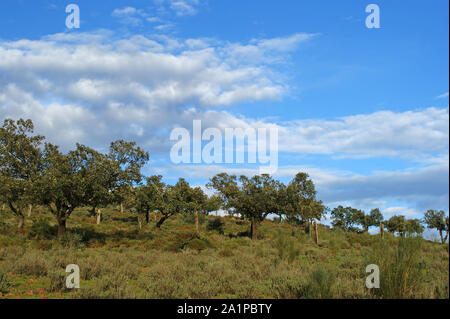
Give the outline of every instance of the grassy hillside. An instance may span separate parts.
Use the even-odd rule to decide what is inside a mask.
[[[76,210],[68,221],[68,234],[61,240],[57,240],[55,220],[42,208],[37,208],[26,222],[24,234],[16,234],[16,218],[5,210],[0,215],[0,298],[384,298],[449,298],[449,261],[448,246],[420,239],[400,239],[386,234],[384,240],[368,234],[345,233],[319,225],[319,246],[301,227],[265,220],[258,228],[258,241],[248,239],[249,222],[235,218],[200,217],[202,233],[196,235],[193,217],[181,215],[167,221],[160,230],[155,229],[156,216],[140,229],[135,215],[127,212],[121,213],[114,209],[104,209],[104,219],[98,226],[94,217],[90,217],[87,208]],[[81,289],[65,290],[65,266],[77,263],[81,272]],[[377,264],[380,268],[381,289],[370,290],[365,287],[366,267],[370,264]]]

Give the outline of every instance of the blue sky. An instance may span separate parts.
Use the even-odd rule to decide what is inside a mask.
[[[280,129],[278,178],[287,181],[298,171],[307,171],[316,183],[320,197],[330,206],[350,204],[367,210],[379,206],[387,217],[397,213],[419,218],[427,208],[448,210],[448,150],[449,32],[448,1],[367,1],[177,0],[107,1],[3,0],[0,4],[0,113],[2,117],[26,117],[34,120],[38,132],[68,150],[78,141],[104,150],[112,139],[122,138],[135,140],[150,152],[152,160],[145,174],[163,173],[169,182],[186,175],[194,185],[202,185],[214,174],[224,170],[238,174],[252,174],[253,165],[175,165],[169,161],[170,131],[175,127],[191,128],[193,119],[200,119],[206,127],[263,127],[276,126]],[[381,29],[369,29],[365,26],[366,6],[374,2],[380,7]],[[81,25],[79,29],[67,30],[65,6],[73,2],[80,7]]]

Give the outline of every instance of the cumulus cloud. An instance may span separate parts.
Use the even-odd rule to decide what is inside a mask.
[[[287,85],[281,83],[269,65],[232,65],[228,63],[227,47],[231,44],[209,39],[195,39],[181,40],[163,36],[145,37],[138,34],[129,38],[116,39],[109,31],[102,30],[97,32],[72,34],[56,34],[47,36],[39,40],[0,41],[0,89],[2,117],[29,117],[37,121],[37,128],[42,123],[49,137],[55,137],[67,147],[74,144],[73,131],[79,132],[76,136],[96,147],[100,147],[113,138],[122,136],[135,139],[157,151],[169,146],[168,131],[176,126],[191,126],[193,119],[201,119],[208,125],[216,127],[221,123],[226,127],[249,125],[227,112],[208,110],[215,107],[230,106],[243,102],[280,99],[287,90]],[[47,124],[64,118],[65,131]],[[85,119],[67,115],[74,109],[84,113]],[[130,7],[116,12],[117,16],[137,12]]]
[[[114,9],[111,15],[112,17],[116,18],[123,24],[129,25],[132,26],[137,26],[141,24],[142,24],[143,19],[147,18],[147,22],[148,20],[147,15],[143,10],[134,8],[135,7],[126,6],[128,7]]]
[[[171,12],[180,17],[185,16],[192,16],[198,14],[198,9],[201,4],[200,0],[153,0],[158,9],[159,13],[167,13]]]

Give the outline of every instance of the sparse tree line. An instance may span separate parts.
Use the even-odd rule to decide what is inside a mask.
[[[30,214],[32,205],[43,205],[55,216],[58,226],[58,237],[62,237],[66,231],[66,222],[77,207],[90,207],[91,214],[97,217],[97,223],[101,223],[102,215],[101,208],[113,204],[120,205],[122,212],[125,206],[135,212],[141,228],[143,218],[149,224],[151,214],[157,212],[160,217],[155,226],[159,229],[166,220],[177,214],[185,213],[194,215],[197,232],[199,229],[198,214],[206,214],[221,209],[233,216],[237,215],[250,222],[250,235],[253,240],[257,238],[257,225],[269,216],[278,216],[280,221],[304,226],[309,232],[313,221],[322,219],[327,212],[331,213],[333,227],[352,232],[367,232],[370,227],[384,225],[388,231],[402,236],[407,233],[421,234],[425,228],[421,224],[438,230],[443,243],[448,239],[449,219],[443,211],[428,210],[423,220],[407,219],[403,216],[394,216],[385,222],[379,209],[373,209],[369,214],[357,209],[339,206],[330,211],[316,196],[315,186],[306,173],[299,173],[286,185],[266,174],[250,177],[229,175],[223,172],[210,179],[206,187],[216,193],[208,197],[200,187],[192,187],[181,177],[175,185],[164,184],[161,176],[142,177],[141,169],[149,161],[149,154],[134,143],[121,140],[111,143],[108,154],[101,153],[84,145],[78,144],[74,150],[64,153],[56,145],[46,142],[43,136],[33,134],[33,121],[21,119],[17,121],[6,119],[0,129],[0,202],[5,204],[17,216],[19,229],[23,228],[26,216]]]

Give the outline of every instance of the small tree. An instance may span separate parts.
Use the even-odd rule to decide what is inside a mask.
[[[386,223],[386,227],[388,231],[394,234],[397,232],[401,237],[403,237],[407,229],[406,228],[406,224],[405,217],[403,216],[392,216]]]
[[[162,200],[157,203],[158,204],[157,209],[162,215],[161,219],[156,223],[156,228],[160,228],[165,221],[169,218],[179,213],[186,212],[188,211],[186,200],[189,195],[189,184],[181,177],[175,186],[162,184]]]
[[[409,219],[405,221],[405,229],[407,233],[411,234],[415,234],[420,235],[423,233],[424,229],[425,228],[421,225],[421,221],[418,219]]]
[[[223,209],[233,216],[236,212],[235,202],[236,202],[239,191],[235,175],[229,175],[225,173],[220,173],[213,177],[207,185],[206,184],[207,188],[216,190],[218,196],[220,197],[221,207],[219,207]]]
[[[424,222],[427,226],[428,228],[432,229],[436,229],[439,233],[442,245],[444,243],[445,243],[448,237],[449,231],[449,217],[445,216],[445,212],[441,210],[440,211],[434,210],[429,210],[425,213],[424,218]],[[443,233],[445,232],[445,238],[443,234]]]
[[[133,185],[141,183],[142,178],[140,171],[143,166],[149,161],[149,153],[137,146],[135,142],[128,142],[121,140],[111,143],[110,147],[109,158],[115,163],[117,178],[113,193],[115,201],[119,203],[121,212],[123,212],[124,203],[132,196]]]
[[[332,224],[333,227],[340,228],[346,231],[358,231],[358,228],[353,227],[358,224],[365,223],[365,216],[363,211],[350,207],[338,206],[331,211],[331,215],[333,219]]]
[[[20,119],[16,122],[10,119],[6,119],[3,125],[0,129],[0,201],[7,204],[11,210],[18,218],[18,230],[23,229],[25,218],[25,211],[33,201],[34,197],[34,192],[42,161],[42,155],[39,147],[44,137],[37,135],[32,135],[34,127],[32,121]]]
[[[357,224],[361,225],[364,231],[367,232],[371,226],[380,226],[380,225],[383,220],[383,216],[378,208],[376,208],[371,210],[370,214],[365,214],[364,211],[359,210],[353,211],[353,218],[356,222]]]
[[[310,231],[311,228],[311,224],[314,219],[320,220],[327,210],[327,208],[323,205],[322,201],[318,201],[316,198],[316,190],[313,182],[306,173],[298,173],[289,184],[287,187],[280,185],[279,190],[280,197],[278,201],[279,205],[278,210],[285,213],[288,222],[298,224],[307,224]]]
[[[76,150],[72,151],[71,154],[73,160],[79,168],[79,173],[84,182],[84,197],[83,201],[85,205],[92,207],[91,214],[93,215],[98,214],[97,219],[99,223],[101,219],[101,212],[97,208],[108,205],[112,200],[112,191],[118,178],[117,167],[117,163],[113,161],[107,156],[96,151],[84,145],[77,144]]]
[[[163,176],[157,175],[147,178],[145,185],[139,187],[136,192],[135,207],[139,214],[144,214],[147,224],[149,223],[149,213],[155,211],[160,210],[163,205],[165,185],[161,180]]]
[[[58,237],[62,237],[66,232],[66,222],[75,209],[85,203],[86,177],[83,171],[82,161],[81,163],[75,151],[64,154],[59,151],[57,146],[47,143],[45,146],[43,161],[43,169],[41,177],[37,182],[37,193],[38,203],[47,206],[51,212],[56,217],[58,224]]]

